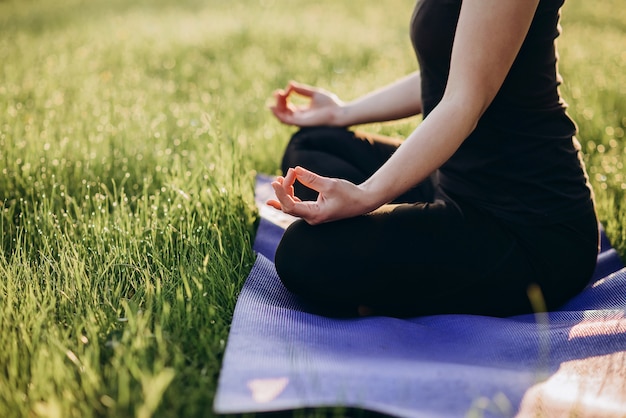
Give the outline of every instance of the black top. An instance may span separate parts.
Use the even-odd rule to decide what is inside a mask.
[[[457,151],[439,170],[440,187],[449,194],[468,201],[504,219],[529,224],[551,223],[566,220],[580,215],[593,208],[592,196],[579,152],[580,146],[574,137],[576,126],[568,116],[558,90],[561,80],[558,74],[555,41],[560,32],[559,17],[563,0],[541,0],[526,38],[501,88],[474,130]],[[442,98],[448,77],[452,47],[462,0],[418,0],[411,23],[411,36],[419,64],[422,81],[423,114],[425,118]]]

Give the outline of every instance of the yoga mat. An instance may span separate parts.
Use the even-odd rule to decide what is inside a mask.
[[[579,416],[626,417],[626,269],[603,233],[597,269],[588,287],[555,313],[499,318],[465,315],[446,315],[399,319],[384,317],[333,319],[313,314],[303,302],[288,292],[279,281],[273,265],[274,251],[285,227],[293,218],[261,208],[262,217],[254,245],[257,259],[237,301],[214,402],[214,411],[219,414],[264,412],[316,407],[340,407],[356,408],[399,417],[459,417],[474,412],[480,416]],[[261,205],[271,194],[268,177],[258,177],[256,193]]]

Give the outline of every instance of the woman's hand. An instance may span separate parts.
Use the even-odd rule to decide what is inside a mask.
[[[274,97],[276,102],[270,109],[276,117],[283,123],[300,127],[309,126],[336,126],[336,117],[338,112],[344,103],[335,95],[322,89],[294,82],[290,82],[285,89],[274,92]],[[291,94],[297,94],[310,100],[306,105],[297,106],[289,101]]]
[[[358,186],[345,180],[320,176],[301,167],[289,168],[285,177],[279,177],[272,184],[278,200],[269,200],[267,204],[288,214],[302,218],[308,223],[313,225],[361,215],[376,209],[377,205],[369,203],[366,193]],[[302,201],[294,195],[293,185],[296,180],[318,192],[317,201]]]

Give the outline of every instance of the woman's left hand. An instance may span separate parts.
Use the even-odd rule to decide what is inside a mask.
[[[285,177],[279,177],[271,184],[278,200],[269,200],[267,204],[286,213],[303,219],[308,223],[313,225],[361,215],[367,213],[376,208],[369,204],[365,191],[358,186],[348,181],[334,178],[323,177],[301,167],[289,168]],[[293,185],[296,180],[319,193],[317,201],[302,201],[294,195]]]

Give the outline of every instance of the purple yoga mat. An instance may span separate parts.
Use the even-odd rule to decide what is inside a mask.
[[[221,414],[276,411],[313,407],[353,407],[401,417],[459,417],[473,411],[482,416],[587,416],[618,417],[626,415],[626,269],[604,235],[597,269],[589,286],[557,312],[502,318],[462,315],[446,315],[401,319],[382,317],[335,319],[316,315],[281,285],[273,265],[274,250],[289,219],[263,211],[254,246],[259,255],[237,301],[214,404],[214,411]],[[256,196],[263,202],[268,192],[268,177],[259,177]]]

